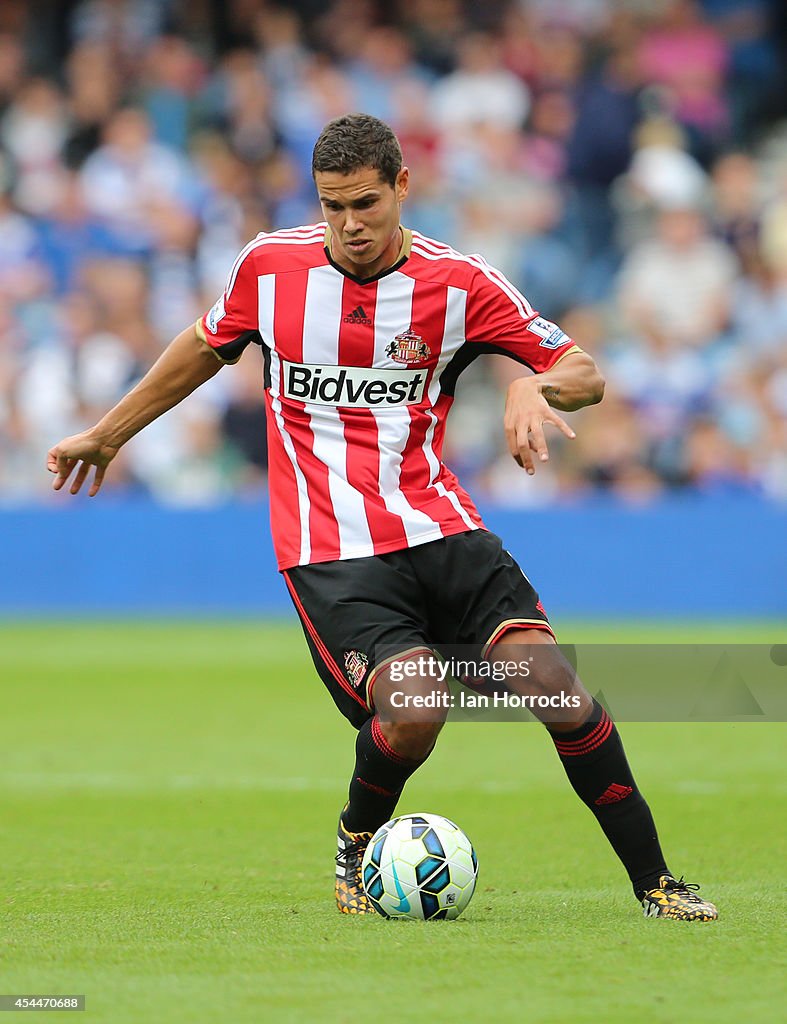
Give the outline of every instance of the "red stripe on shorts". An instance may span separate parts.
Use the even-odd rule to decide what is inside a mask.
[[[292,583],[289,579],[287,573],[283,572],[282,574],[295,604],[308,632],[319,652],[328,670],[346,692],[363,707],[368,710],[367,705],[360,695],[354,690],[343,674],[318,634],[303,606]]]

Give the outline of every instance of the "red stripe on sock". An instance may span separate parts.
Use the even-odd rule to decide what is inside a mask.
[[[606,725],[609,720],[606,710],[602,708],[599,720],[593,727],[590,732],[585,735],[575,739],[561,740],[557,738],[560,734],[556,734],[556,742],[560,745],[568,747],[572,747],[583,746],[594,741]]]
[[[585,737],[574,740],[563,741],[559,740],[553,734],[553,740],[558,753],[562,756],[579,756],[591,752],[596,749],[609,738],[613,729],[613,722],[604,710],[600,720],[593,730]]]
[[[357,775],[355,781],[356,781],[366,788],[380,795],[387,797],[393,797],[399,795],[396,793],[388,790],[382,787],[369,782]]]
[[[371,731],[373,739],[379,750],[390,759],[400,764],[405,764],[409,763],[407,759],[398,754],[390,745],[385,738],[380,727],[378,718],[376,715],[372,720]]]
[[[570,751],[584,746],[595,741],[597,737],[603,729],[605,725],[605,716],[602,714],[601,718],[587,735],[574,739],[564,740],[559,738],[560,734],[554,734],[555,743],[557,747]]]
[[[557,742],[556,747],[559,753],[564,756],[578,756],[589,753],[596,749],[606,741],[611,734],[613,726],[611,721],[608,720],[603,726],[600,731],[594,731],[593,738],[579,743],[575,741],[564,743]]]
[[[598,738],[596,742],[583,750],[583,753],[588,753],[596,749],[609,739],[612,733],[614,726],[610,720],[608,726],[604,733]]]

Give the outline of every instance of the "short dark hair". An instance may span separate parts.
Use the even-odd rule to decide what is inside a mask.
[[[391,128],[378,118],[362,113],[353,113],[336,118],[325,125],[314,147],[312,159],[312,174],[331,171],[346,175],[363,168],[377,169],[382,180],[393,187],[402,165],[402,154],[399,142]]]

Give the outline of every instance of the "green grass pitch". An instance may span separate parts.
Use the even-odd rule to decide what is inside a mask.
[[[291,625],[206,624],[6,624],[0,628],[0,750],[0,993],[87,994],[86,1022],[244,1023],[249,1022],[514,1022],[592,1024],[770,1023],[779,1017],[784,918],[783,724],[629,724],[622,727],[630,759],[655,813],[670,864],[720,904],[719,923],[696,925],[642,919],[621,869],[588,811],[574,798],[548,739],[536,725],[457,723],[444,731],[435,754],[409,785],[399,810],[441,812],[464,826],[477,848],[481,870],[475,898],[460,921],[426,924],[340,917],[333,906],[332,875],[336,820],[352,764],[352,736],[313,674],[300,633]],[[566,640],[665,640],[664,629],[615,629],[563,627]],[[742,642],[784,642],[784,630],[765,624],[734,633]],[[668,639],[731,640],[731,628],[685,628]]]

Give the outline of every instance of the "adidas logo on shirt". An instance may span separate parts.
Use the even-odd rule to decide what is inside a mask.
[[[343,322],[359,325],[363,325],[372,326],[372,320],[368,317],[362,305],[358,305],[351,313],[343,317]]]

